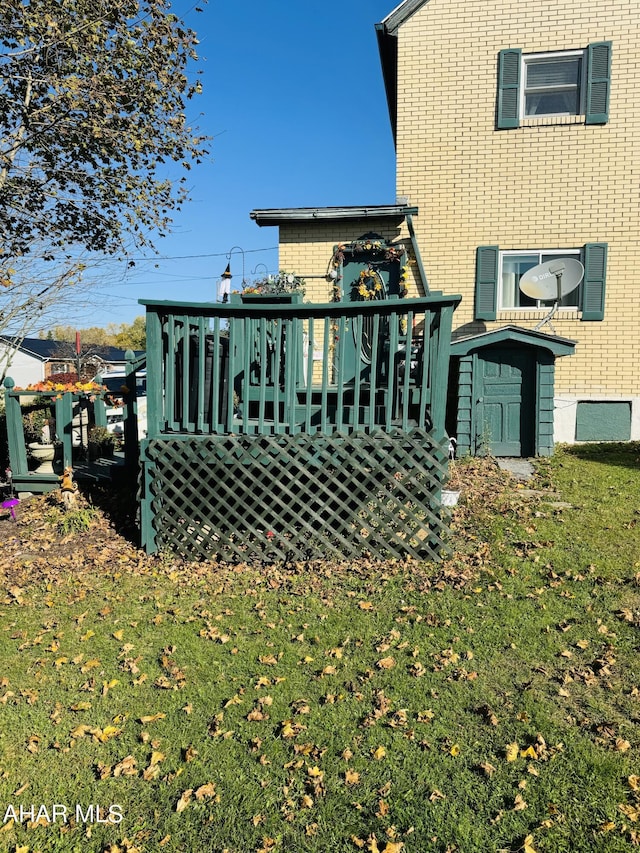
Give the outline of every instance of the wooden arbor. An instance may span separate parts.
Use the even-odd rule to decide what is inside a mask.
[[[416,299],[320,304],[257,302],[246,304],[190,304],[147,301],[147,349],[148,439],[141,443],[141,520],[143,544],[150,553],[165,547],[190,558],[213,557],[234,562],[250,559],[304,559],[322,556],[341,558],[367,554],[375,558],[436,557],[441,547],[444,524],[439,495],[447,465],[444,425],[452,314],[461,297],[440,295]],[[345,348],[355,355],[356,370],[346,369]]]

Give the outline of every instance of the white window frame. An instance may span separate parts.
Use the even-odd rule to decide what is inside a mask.
[[[524,119],[531,119],[547,117],[557,115],[575,115],[571,113],[540,113],[532,115],[526,113],[527,75],[527,65],[560,59],[566,59],[574,57],[582,58],[580,80],[577,86],[578,92],[578,115],[584,115],[585,109],[586,72],[587,50],[566,51],[545,53],[523,54],[521,58],[520,89],[519,95],[520,99],[519,114]],[[560,86],[555,89],[562,92],[574,87]],[[543,90],[549,92],[553,91],[553,87]]]
[[[537,299],[536,305],[518,306],[505,306],[504,301],[504,278],[503,271],[505,258],[527,255],[537,255],[539,264],[544,256],[549,261],[551,256],[564,257],[574,257],[583,263],[583,253],[581,249],[521,249],[517,250],[499,250],[497,307],[499,312],[523,312],[527,313],[546,310],[552,306],[555,300],[542,301]],[[575,304],[560,306],[562,311],[581,311],[580,303],[581,285],[571,292],[568,297],[575,297]]]

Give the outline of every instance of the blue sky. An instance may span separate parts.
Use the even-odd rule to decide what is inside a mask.
[[[198,13],[190,0],[176,0],[173,8],[199,35],[204,94],[190,102],[190,118],[204,134],[212,136],[209,159],[189,173],[191,200],[175,218],[172,236],[157,241],[158,258],[139,262],[125,279],[125,264],[107,263],[103,281],[97,289],[94,311],[86,316],[85,326],[129,322],[143,311],[138,298],[212,301],[231,247],[244,249],[244,276],[249,279],[277,270],[278,228],[260,228],[248,217],[251,209],[266,208],[394,203],[395,199],[395,159],[374,27],[398,5],[391,0],[212,0]],[[239,287],[242,276],[243,254],[235,249],[231,258],[234,287]]]

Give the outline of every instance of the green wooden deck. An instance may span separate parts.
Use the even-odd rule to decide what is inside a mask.
[[[299,559],[327,555],[347,557],[364,553],[380,559],[403,555],[437,557],[446,523],[438,498],[447,467],[447,444],[444,427],[452,315],[461,297],[436,295],[425,298],[319,304],[262,300],[224,304],[193,304],[143,300],[147,313],[147,407],[148,439],[141,444],[141,540],[150,553],[165,547],[189,557],[215,557],[236,562],[248,559]]]

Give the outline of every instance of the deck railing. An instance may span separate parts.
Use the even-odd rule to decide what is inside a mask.
[[[17,491],[44,493],[59,487],[59,476],[68,465],[74,467],[76,475],[89,480],[99,479],[100,466],[86,464],[86,453],[90,427],[94,426],[107,427],[107,403],[104,398],[111,396],[104,390],[83,391],[17,389],[12,377],[6,377],[3,383],[7,426],[7,439],[13,484]],[[54,472],[30,471],[23,416],[23,405],[31,408],[43,409],[53,429],[50,436],[56,451]],[[137,471],[139,456],[137,422],[136,371],[145,366],[145,355],[137,357],[129,349],[126,354],[126,377],[123,383],[132,390],[123,395],[124,447],[124,468],[128,471]]]
[[[264,301],[194,304],[141,300],[147,311],[147,356],[148,438],[169,434],[247,434],[348,433],[421,427],[443,436],[452,314],[461,297],[434,295],[424,298],[320,304],[286,304]]]

